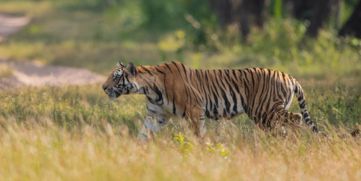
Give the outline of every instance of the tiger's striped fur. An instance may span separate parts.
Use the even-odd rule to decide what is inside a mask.
[[[312,121],[307,110],[303,89],[297,81],[292,77],[282,72],[263,68],[229,69],[208,70],[198,69],[192,69],[179,62],[172,62],[154,66],[141,66],[135,67],[132,63],[126,67],[122,65],[115,69],[104,84],[103,88],[109,96],[115,98],[124,94],[138,93],[143,94],[147,97],[147,114],[144,124],[144,128],[154,132],[167,122],[169,115],[175,115],[190,120],[195,130],[196,135],[201,136],[204,134],[204,121],[205,117],[213,119],[226,118],[231,118],[241,113],[245,113],[261,128],[265,130],[274,128],[277,124],[292,123],[301,123],[302,119],[314,132],[318,131],[316,124]],[[288,112],[294,94],[296,96],[301,110],[301,114]]]

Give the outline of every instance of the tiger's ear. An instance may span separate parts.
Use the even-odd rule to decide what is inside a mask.
[[[125,67],[123,63],[119,61],[116,65],[116,66],[121,68]]]
[[[134,77],[137,73],[136,66],[132,63],[129,63],[127,67],[127,69]]]

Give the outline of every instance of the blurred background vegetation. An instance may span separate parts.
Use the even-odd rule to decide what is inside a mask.
[[[361,3],[356,0],[321,0],[316,2],[312,1],[288,0],[224,0],[220,1],[214,0],[173,0],[64,0],[60,1],[42,0],[0,0],[0,12],[11,14],[28,16],[32,18],[30,25],[7,41],[0,44],[0,55],[5,58],[16,60],[35,60],[47,63],[74,66],[84,66],[96,72],[105,73],[119,59],[145,64],[157,64],[166,60],[177,59],[193,66],[227,67],[246,66],[291,67],[292,71],[301,72],[309,71],[315,74],[320,74],[331,69],[339,72],[347,69],[344,60],[354,68],[355,62],[359,65],[361,50],[360,31],[360,13],[354,13],[356,18],[348,27],[346,23],[352,19],[353,11],[357,12]]]
[[[359,123],[361,119],[361,77],[360,0],[242,0],[90,0],[0,0],[0,13],[18,16],[24,15],[31,18],[30,24],[22,30],[0,43],[0,58],[18,62],[33,61],[48,64],[81,67],[106,75],[118,60],[140,64],[148,64],[152,65],[176,59],[194,68],[226,68],[263,67],[274,68],[291,74],[299,80],[309,95],[310,109],[316,120],[322,120],[326,122]],[[90,105],[103,107],[105,97],[97,87],[91,87],[88,91],[80,90],[89,96],[79,100],[71,96],[64,102],[79,101],[80,106]],[[53,117],[59,122],[69,122],[79,115],[79,111],[70,111],[61,105],[61,110],[49,111],[50,116],[61,112],[67,116]],[[19,113],[19,107],[13,107],[2,115],[24,118],[18,115],[30,116],[33,114]],[[118,120],[121,112],[111,113],[107,112],[104,119],[109,121]],[[19,97],[11,100],[33,105],[42,98],[26,101]],[[121,117],[133,127],[128,121],[142,116],[143,112],[129,117]],[[27,92],[27,94],[42,96],[43,89]],[[53,90],[47,90],[50,95],[60,97]],[[9,71],[3,70],[1,74],[8,75]],[[97,117],[88,115],[89,121]],[[78,93],[79,89],[69,89]],[[19,96],[25,93],[14,93]],[[64,96],[69,94],[63,91]],[[3,104],[12,104],[11,101]]]

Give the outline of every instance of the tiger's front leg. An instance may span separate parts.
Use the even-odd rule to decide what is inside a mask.
[[[143,123],[143,125],[139,133],[138,138],[140,138],[142,140],[147,140],[155,136],[153,135],[160,130],[168,121],[167,117],[164,115],[166,115],[162,107],[158,106],[149,102],[147,104],[147,115],[144,120]]]
[[[205,120],[204,111],[199,107],[201,106],[194,106],[194,107],[186,112],[186,119],[189,119],[191,122],[191,126],[193,129],[195,135],[200,138],[203,139],[206,133]]]

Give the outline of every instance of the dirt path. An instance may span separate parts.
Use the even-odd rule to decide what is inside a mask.
[[[32,63],[17,63],[5,61],[0,61],[0,65],[5,65],[11,69],[11,76],[4,78],[0,79],[0,89],[4,89],[16,87],[21,86],[52,86],[75,85],[80,85],[100,83],[104,81],[105,77],[94,73],[90,71],[85,69],[65,67],[61,66],[55,66],[43,65]]]
[[[30,20],[28,17],[24,16],[13,16],[4,14],[0,14],[0,42],[4,41],[8,36],[17,32],[22,28],[27,25],[30,21]]]
[[[0,76],[0,90],[22,86],[54,86],[73,85],[77,85],[92,84],[102,82],[105,78],[105,77],[89,71],[89,70],[78,68],[73,68],[60,66],[56,66],[44,65],[33,63],[18,63],[10,61],[2,60],[0,54],[0,66],[6,67],[12,75],[1,78]],[[9,38],[8,36],[17,32],[22,28],[27,25],[31,20],[27,17],[23,17],[0,14],[0,43],[7,38]],[[25,62],[31,62],[30,60]]]

